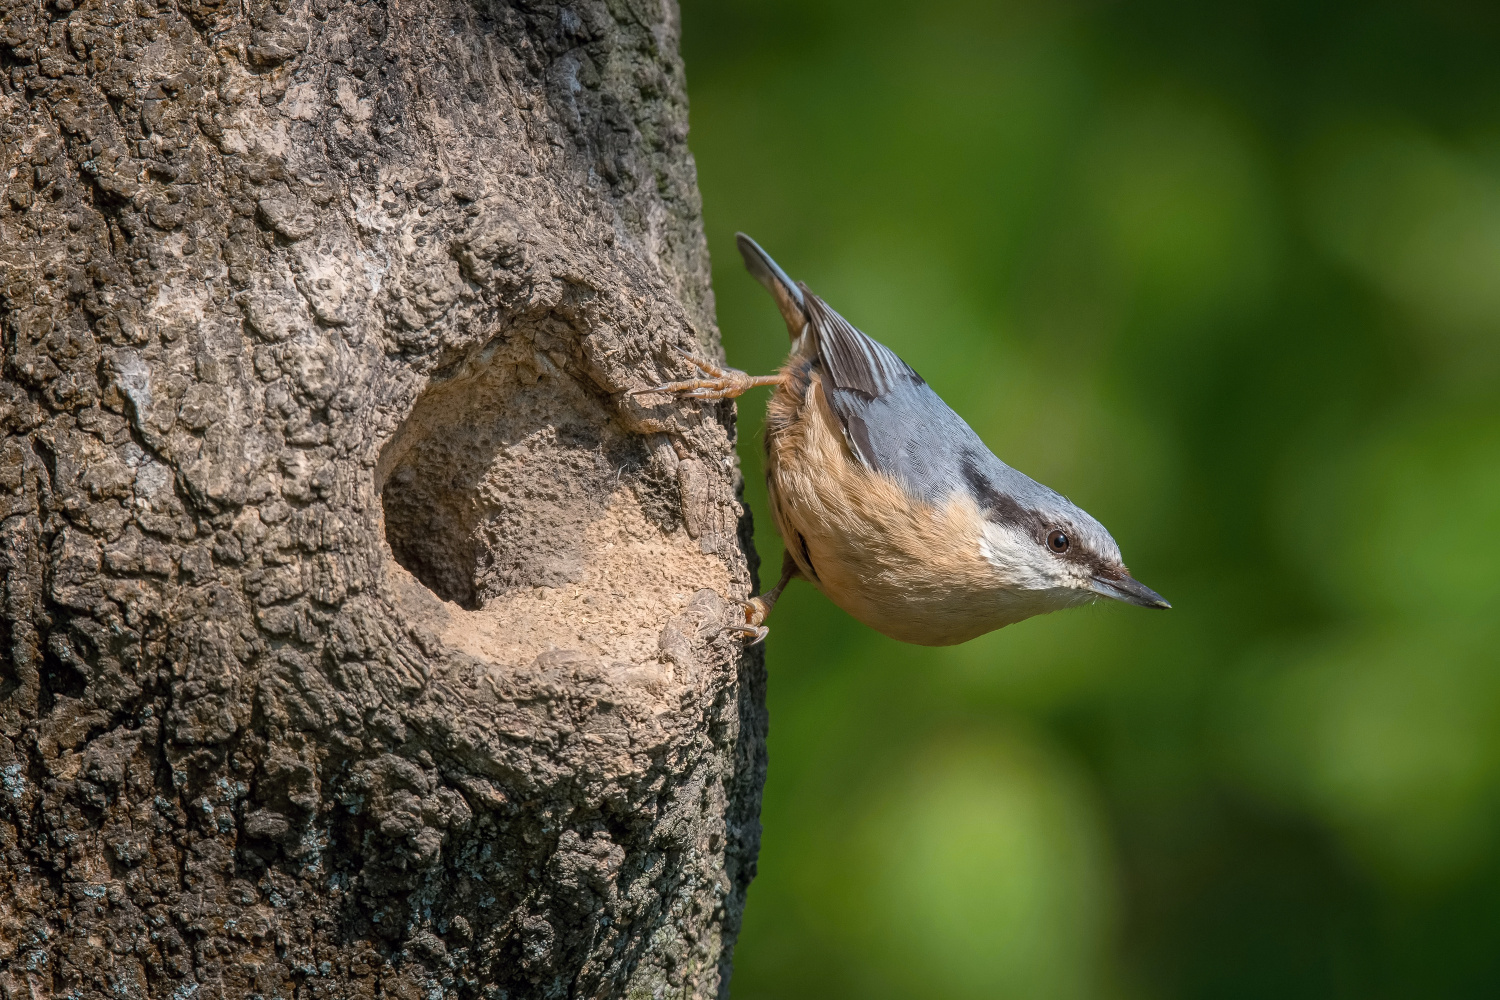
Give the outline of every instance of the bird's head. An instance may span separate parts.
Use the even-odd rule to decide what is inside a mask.
[[[979,551],[994,572],[1002,589],[1060,608],[1104,597],[1147,608],[1165,609],[1172,607],[1165,599],[1130,575],[1116,542],[1102,524],[1066,498],[1007,468],[1016,482],[1000,485],[987,478],[969,480],[983,513]]]

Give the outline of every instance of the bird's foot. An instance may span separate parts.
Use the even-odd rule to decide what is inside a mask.
[[[725,626],[724,631],[737,633],[745,639],[748,645],[753,646],[765,640],[770,630],[763,623],[772,611],[789,582],[800,575],[800,571],[789,553],[784,553],[782,574],[776,586],[758,596],[732,602],[743,616],[743,620]]]
[[[681,351],[684,359],[699,370],[704,377],[664,383],[660,385],[630,391],[630,396],[654,393],[674,394],[691,399],[733,399],[758,386],[779,384],[783,379],[782,375],[755,377],[736,369],[720,366]]]
[[[737,621],[725,626],[722,631],[738,634],[744,639],[747,646],[753,646],[765,640],[769,633],[769,628],[763,624],[771,609],[771,605],[759,597],[732,602],[743,617],[743,621]]]

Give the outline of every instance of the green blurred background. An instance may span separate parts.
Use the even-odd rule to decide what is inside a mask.
[[[904,355],[1006,461],[1070,496],[1111,528],[1136,574],[1176,603],[1171,613],[1098,606],[1026,622],[956,648],[900,646],[854,623],[803,582],[778,607],[769,641],[771,733],[763,850],[735,963],[734,998],[1403,998],[1500,996],[1500,13],[1492,3],[1434,2],[1037,3],[683,0],[684,51],[721,328],[731,363],[759,374],[775,369],[787,345],[771,300],[740,268],[732,233],[744,228],[848,318]],[[742,451],[766,569],[773,580],[781,550],[764,503],[758,395],[741,405]]]

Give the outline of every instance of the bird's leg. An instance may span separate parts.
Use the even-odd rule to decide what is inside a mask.
[[[744,616],[744,622],[726,626],[725,631],[736,632],[748,640],[748,645],[754,645],[764,640],[770,630],[763,624],[789,582],[801,574],[790,554],[784,554],[782,574],[778,584],[769,591],[745,601],[738,602]]]
[[[652,393],[679,394],[686,398],[717,399],[735,398],[755,387],[781,384],[787,377],[783,374],[756,377],[739,370],[718,365],[682,352],[685,359],[702,373],[705,377],[665,383],[660,385],[630,391],[630,396]]]

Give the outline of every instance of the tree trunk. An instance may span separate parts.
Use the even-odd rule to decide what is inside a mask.
[[[0,997],[695,997],[727,994],[729,958],[756,852],[764,753],[763,664],[719,626],[752,585],[748,525],[737,502],[731,406],[653,407],[621,393],[681,370],[675,349],[718,352],[671,0],[387,0],[1,0],[0,327],[5,358],[0,400],[0,852]]]

